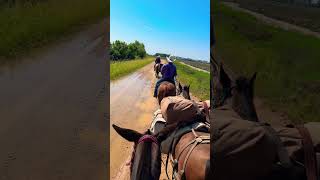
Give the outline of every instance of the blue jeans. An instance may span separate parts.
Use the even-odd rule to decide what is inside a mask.
[[[175,84],[174,80],[170,79],[166,79],[162,78],[158,80],[155,86],[154,93],[154,97],[157,97],[158,91],[158,89],[161,83],[165,81],[171,82],[171,83]]]

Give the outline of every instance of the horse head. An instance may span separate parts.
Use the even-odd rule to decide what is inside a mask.
[[[254,82],[256,78],[256,73],[254,73],[252,77],[249,78],[242,76],[237,77],[234,82],[225,71],[222,65],[220,65],[218,76],[214,76],[212,79],[212,98],[213,108],[216,108],[225,104],[230,100],[231,105],[233,110],[243,119],[254,121],[258,121],[256,110],[254,104]]]
[[[118,134],[126,140],[134,143],[134,149],[133,153],[131,157],[131,163],[130,172],[131,180],[139,180],[143,179],[154,180],[159,180],[161,172],[161,155],[160,146],[161,140],[155,136],[151,134],[149,130],[142,134],[134,130],[122,128],[117,126],[113,124],[112,126]]]

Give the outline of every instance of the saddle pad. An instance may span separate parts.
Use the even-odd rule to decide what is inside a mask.
[[[154,114],[153,119],[151,123],[150,129],[151,133],[155,134],[159,132],[165,125],[166,122],[161,113],[161,110],[159,109],[155,111]]]

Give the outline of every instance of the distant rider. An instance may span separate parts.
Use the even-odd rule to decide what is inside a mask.
[[[168,57],[170,58],[166,57],[168,62],[166,65],[165,63],[161,69],[162,78],[158,80],[155,86],[154,95],[154,97],[157,97],[158,89],[161,83],[165,81],[167,81],[173,83],[175,86],[175,78],[177,75],[176,67],[173,63],[173,57],[171,56]]]
[[[155,62],[154,69],[156,65],[161,63],[161,59],[160,55],[158,55],[155,60]]]

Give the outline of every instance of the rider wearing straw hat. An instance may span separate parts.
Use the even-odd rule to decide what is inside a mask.
[[[162,82],[167,81],[173,83],[175,86],[175,76],[177,76],[176,66],[173,64],[174,58],[173,60],[173,56],[168,56],[170,57],[166,57],[168,63],[164,65],[161,69],[161,73],[162,75],[161,79],[158,80],[155,86],[154,95],[154,97],[157,97],[158,89],[159,87]]]

